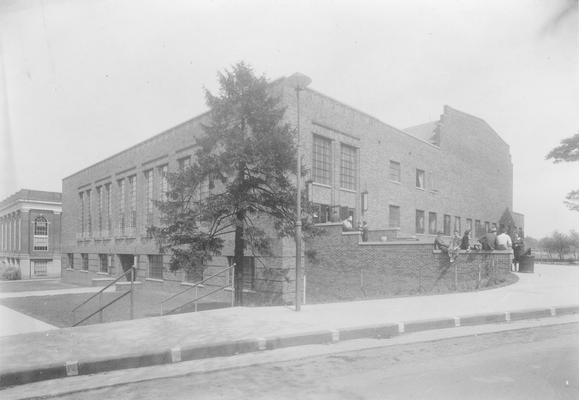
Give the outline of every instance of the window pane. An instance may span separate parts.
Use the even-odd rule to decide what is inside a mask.
[[[416,169],[416,187],[422,189],[424,189],[424,180],[425,174],[423,170]]]
[[[341,188],[356,190],[356,149],[350,146],[342,145],[341,148],[341,167],[340,184]]]
[[[461,226],[461,218],[456,216],[454,218],[454,231],[459,233],[460,234],[462,233]]]
[[[389,207],[389,227],[393,228],[399,228],[400,226],[400,207],[391,205]]]
[[[437,232],[437,217],[436,213],[432,212],[429,212],[429,233],[432,234],[436,234]]]
[[[399,162],[391,161],[390,162],[390,169],[389,176],[390,180],[397,182],[401,182],[401,167]]]
[[[444,234],[446,235],[450,235],[451,233],[451,219],[450,215],[444,215]]]
[[[148,256],[149,260],[149,278],[156,279],[163,279],[163,259],[162,255],[150,255]]]
[[[425,221],[424,223],[425,214],[423,210],[416,210],[416,233],[424,233],[425,229]]]
[[[313,136],[313,155],[312,166],[313,180],[318,183],[329,185],[331,184],[331,140],[315,135]]]

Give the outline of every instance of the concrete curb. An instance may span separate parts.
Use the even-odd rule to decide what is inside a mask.
[[[0,372],[0,388],[71,376],[94,374],[109,371],[165,364],[217,357],[223,357],[252,352],[271,350],[279,348],[317,344],[328,344],[342,341],[366,338],[374,338],[383,339],[407,333],[464,326],[481,325],[519,320],[545,318],[579,313],[579,305],[517,310],[484,314],[476,314],[436,319],[405,321],[394,323],[389,323],[313,331],[293,334],[250,339],[236,340],[179,348],[174,348],[159,352],[145,352],[137,354],[125,354],[115,358],[83,360],[72,360],[63,364],[51,364],[39,365],[29,369],[14,370],[6,369]]]

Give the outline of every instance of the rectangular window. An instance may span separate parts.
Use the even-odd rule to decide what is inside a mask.
[[[47,276],[47,270],[48,260],[34,260],[32,261],[33,265],[33,272],[34,276]]]
[[[80,233],[84,235],[85,229],[85,212],[84,193],[82,192],[79,193],[80,212],[80,216],[79,220],[80,226]]]
[[[485,225],[485,231],[486,233],[490,232],[490,223],[487,221],[486,220],[484,227]]]
[[[118,209],[119,210],[118,215],[118,226],[121,235],[124,234],[124,230],[126,225],[126,218],[125,213],[126,205],[125,207],[126,201],[126,187],[125,178],[118,181],[119,194]]]
[[[444,235],[450,236],[451,234],[451,216],[449,215],[444,215]]]
[[[354,190],[356,189],[356,175],[357,173],[356,148],[341,144],[341,155],[340,178],[340,187],[345,189]]]
[[[100,267],[99,271],[102,273],[108,273],[109,270],[108,265],[108,260],[109,256],[106,254],[99,254],[99,263]]]
[[[105,208],[106,212],[105,222],[106,236],[109,236],[111,230],[112,222],[112,203],[111,184],[109,183],[105,185],[105,196],[106,204]]]
[[[70,269],[74,269],[74,254],[72,253],[68,253],[67,256],[68,264],[68,268]]]
[[[159,180],[159,199],[162,201],[166,201],[167,197],[166,199],[168,188],[168,167],[169,166],[165,165],[158,168]]]
[[[422,210],[416,210],[416,233],[421,234],[425,233],[425,212]]]
[[[163,278],[163,256],[161,255],[150,255],[148,256],[149,262],[149,278],[154,279],[158,279],[162,280]]]
[[[312,171],[314,182],[327,185],[331,185],[331,179],[332,175],[331,173],[332,165],[331,158],[332,160],[331,144],[331,140],[315,135],[313,137],[313,148]]]
[[[496,232],[497,229],[497,224],[496,223],[492,223],[491,226]]]
[[[91,197],[92,191],[87,189],[86,193],[87,207],[87,231],[89,235],[89,237],[92,233],[92,216]]]
[[[416,188],[423,189],[425,188],[425,173],[423,170],[417,169],[416,170]]]
[[[134,229],[136,226],[137,213],[136,210],[136,191],[137,193],[136,186],[136,176],[135,175],[128,177],[129,191],[128,217],[128,227]]]
[[[475,220],[475,236],[476,238],[480,237],[484,233],[482,229],[481,221],[479,220]]]
[[[389,178],[392,181],[397,182],[401,182],[401,166],[399,162],[393,161],[391,159],[390,163]]]
[[[97,196],[97,231],[101,232],[103,229],[103,204],[104,194],[102,186],[100,186],[96,188]]]
[[[392,228],[399,228],[400,226],[400,206],[390,205],[389,208],[389,227]]]
[[[242,273],[243,277],[243,289],[248,290],[254,290],[255,286],[255,257],[251,256],[244,256],[243,259],[243,267],[242,265],[243,271]],[[229,256],[228,259],[229,265],[233,265],[233,257]],[[231,276],[234,274],[230,274],[230,278]]]
[[[145,203],[146,211],[146,226],[149,227],[154,224],[153,217],[154,207],[154,198],[153,169],[144,172],[145,182],[145,187],[146,205]]]
[[[330,209],[329,205],[323,204],[313,204],[313,222],[316,223],[325,223],[330,222]]]
[[[191,157],[189,156],[181,158],[178,161],[178,167],[180,171],[183,171],[189,168],[190,167]]]
[[[467,218],[466,221],[466,230],[472,231],[471,232],[472,233],[473,233],[472,230],[473,229],[472,220],[473,219]]]
[[[460,234],[462,233],[461,224],[461,217],[455,216],[454,219],[454,231]]]
[[[87,271],[89,270],[89,259],[88,254],[84,253],[81,253],[82,266],[82,270]]]
[[[437,214],[433,212],[429,212],[429,234],[436,234],[437,232]]]

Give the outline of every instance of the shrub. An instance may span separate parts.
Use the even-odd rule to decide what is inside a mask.
[[[20,280],[21,278],[21,273],[19,268],[14,266],[6,266],[2,265],[1,267],[0,265],[0,280]]]

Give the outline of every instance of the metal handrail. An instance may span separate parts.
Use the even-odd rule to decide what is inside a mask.
[[[119,300],[125,296],[131,293],[129,290],[118,297],[112,300],[112,301],[101,307],[97,310],[91,314],[80,321],[73,324],[72,327],[74,327],[89,319],[90,318],[100,312],[106,308]]]
[[[224,289],[228,287],[227,284],[226,286],[222,286],[217,288],[212,291],[194,299],[177,307],[173,309],[163,313],[163,315],[166,315],[171,314],[177,310],[178,310],[192,303],[194,303],[212,294]]]
[[[195,311],[197,311],[197,306],[196,302],[201,299],[226,288],[230,287],[234,288],[235,277],[232,280],[232,285],[228,285],[220,286],[216,289],[200,297],[197,297],[193,300],[179,306],[165,313],[163,305],[168,301],[176,297],[193,289],[196,289],[196,296],[197,294],[197,289],[206,282],[222,274],[222,273],[235,268],[236,264],[234,262],[231,266],[227,267],[208,277],[171,296],[165,299],[160,303],[161,309],[161,315],[169,314],[183,307],[192,303],[195,303]]]
[[[73,308],[71,312],[73,315],[73,323],[72,328],[87,320],[96,314],[100,312],[100,322],[103,322],[103,318],[102,311],[106,308],[122,298],[129,294],[131,295],[130,300],[130,319],[132,320],[134,316],[134,305],[133,300],[134,282],[136,267],[132,265],[129,269],[121,274],[115,279],[96,293],[90,297],[74,308]],[[75,312],[82,306],[86,304],[91,300],[98,296],[99,296],[99,306],[102,301],[102,293],[111,286],[127,275],[129,272],[131,275],[131,286],[130,290],[124,293],[123,294],[107,304],[99,307],[99,309],[88,316],[84,318],[80,321],[76,323],[76,316]]]
[[[160,303],[161,305],[174,298],[184,293],[201,285],[211,279],[230,269],[234,268],[236,264],[235,263],[230,266],[208,277],[201,281],[196,283],[181,291],[165,299]]]
[[[117,282],[122,278],[126,276],[126,274],[132,270],[136,269],[136,267],[132,266],[131,268],[120,275],[113,281],[104,287],[96,293],[74,308],[73,307],[72,312],[76,311],[79,308],[85,304],[89,301],[97,296],[103,292],[108,288]]]

